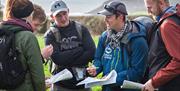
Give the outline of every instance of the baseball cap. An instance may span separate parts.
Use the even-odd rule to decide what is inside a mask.
[[[61,0],[56,0],[52,2],[51,5],[51,9],[50,10],[52,15],[55,16],[60,12],[63,11],[68,11],[69,10],[66,4],[64,4],[66,3]]]
[[[126,8],[126,6],[122,3],[121,2],[116,0],[117,1],[112,1],[105,5],[104,6],[104,10],[103,10],[99,12],[98,13],[98,14],[107,15],[111,15],[120,13],[121,14],[128,15]]]

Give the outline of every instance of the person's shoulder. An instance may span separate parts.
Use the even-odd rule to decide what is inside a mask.
[[[81,27],[83,31],[84,30],[88,30],[86,26],[80,22],[78,21],[71,21],[72,23],[72,25],[73,23],[76,28],[79,27]]]
[[[81,22],[72,20],[70,22],[77,25],[84,26]]]
[[[48,27],[50,28],[45,32],[44,37],[46,37],[50,35],[53,35],[53,30],[55,32],[59,30],[55,27],[51,26],[52,27]]]
[[[32,32],[25,30],[27,31],[18,31],[20,32],[16,33],[17,35],[15,36],[20,36],[24,38],[25,39],[26,38],[30,38],[31,39],[36,37]]]
[[[164,19],[163,23],[160,25],[162,29],[162,27],[166,28],[171,26],[172,27],[179,27],[180,23],[180,20],[178,16],[177,15],[173,15],[169,17],[165,20]]]
[[[101,37],[106,37],[108,34],[108,30],[107,30],[103,32],[102,31]]]

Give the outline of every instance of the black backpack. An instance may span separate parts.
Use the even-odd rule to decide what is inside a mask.
[[[16,88],[23,83],[25,78],[26,72],[28,70],[24,70],[23,66],[20,60],[18,60],[18,55],[21,53],[16,49],[15,44],[15,33],[19,32],[20,31],[15,31],[5,30],[1,28],[0,29],[0,89],[12,89]]]
[[[145,22],[149,19],[144,20],[143,18],[138,18],[134,20],[135,22],[140,24],[142,23],[146,28],[146,40],[148,44],[149,47],[151,42],[152,42],[153,38],[155,35],[157,30],[162,23],[167,19],[172,19],[176,24],[180,25],[179,17],[176,13],[170,16],[165,18],[158,23],[157,22],[151,23]],[[148,65],[146,69],[146,70],[142,79],[140,82],[142,83],[146,83],[144,82],[148,81],[149,77],[149,70]],[[154,68],[154,74],[160,69],[163,67],[164,67],[170,62],[168,61],[162,63],[161,64],[160,62],[157,68]],[[159,31],[159,35],[161,39],[161,35]],[[161,46],[161,47],[165,45],[159,45],[157,46]],[[128,53],[130,49],[131,50],[129,47],[128,49]],[[168,54],[166,57],[169,57]],[[144,23],[142,22],[143,20],[144,22]],[[167,58],[163,58],[165,59]],[[150,59],[149,61],[151,61]]]

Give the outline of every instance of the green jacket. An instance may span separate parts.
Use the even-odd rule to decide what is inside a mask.
[[[15,44],[19,51],[20,51],[20,55],[19,58],[22,63],[24,67],[24,69],[27,69],[29,66],[29,69],[26,75],[24,83],[17,88],[13,90],[6,90],[9,91],[45,91],[45,77],[43,67],[42,59],[40,49],[38,43],[38,42],[35,36],[32,32],[28,31],[27,31],[23,28],[18,26],[12,25],[6,25],[2,27],[4,28],[2,29],[11,30],[23,30],[25,31],[21,31],[15,34]],[[35,85],[32,85],[33,84]],[[34,89],[36,90],[33,90]]]

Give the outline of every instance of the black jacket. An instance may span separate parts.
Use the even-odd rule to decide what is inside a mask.
[[[75,23],[74,21],[70,21],[70,24],[66,27],[62,27],[60,28],[55,25],[52,26],[57,28],[59,28],[58,29],[60,33],[60,42],[57,42],[55,37],[52,31],[48,31],[45,36],[45,45],[53,44],[54,50],[52,56],[51,55],[52,60],[56,65],[56,70],[54,74],[64,69],[64,68],[68,68],[73,74],[71,67],[83,67],[87,66],[88,62],[91,62],[89,61],[93,60],[95,51],[95,45],[93,40],[87,28],[83,26],[82,27],[82,37],[81,39],[76,29]],[[77,82],[74,76],[72,79],[56,83],[57,84],[67,88],[80,88],[76,86]]]

